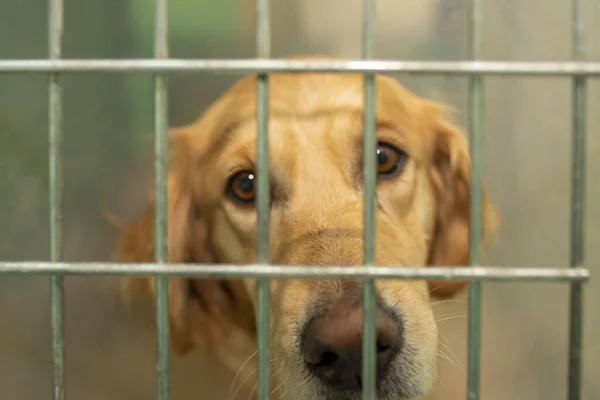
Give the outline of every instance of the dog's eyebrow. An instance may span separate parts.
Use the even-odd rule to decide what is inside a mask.
[[[211,145],[206,149],[206,154],[214,154],[227,145],[231,141],[234,134],[240,126],[249,121],[254,119],[254,116],[248,115],[238,118],[234,119],[224,124],[218,124],[216,129],[219,133],[215,135],[215,139],[213,140]],[[228,115],[221,118],[224,120],[228,119]]]
[[[340,115],[356,114],[358,116],[362,115],[362,108],[350,108],[346,106],[333,108],[312,110],[303,113],[287,108],[276,108],[269,111],[269,119],[285,119],[304,120],[317,118],[321,117]],[[250,113],[252,114],[240,115],[238,118],[232,119],[226,123],[222,124],[221,133],[218,138],[219,146],[224,144],[230,141],[232,137],[242,125],[256,120],[255,112]],[[230,115],[224,115],[223,119],[230,119]]]
[[[207,150],[208,154],[214,153],[226,146],[226,145],[232,141],[241,126],[248,123],[256,120],[256,116],[255,112],[248,114],[241,114],[234,118],[233,119],[231,114],[238,112],[236,111],[232,112],[225,112],[225,115],[221,115],[221,123],[217,124],[217,129],[219,132],[212,144]],[[290,112],[272,111],[270,113],[270,119],[274,117],[291,117]]]

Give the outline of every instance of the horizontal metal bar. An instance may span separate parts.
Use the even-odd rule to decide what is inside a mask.
[[[430,267],[426,268],[412,267],[375,267],[365,268],[361,266],[305,266],[283,265],[229,264],[172,264],[142,263],[108,263],[26,262],[0,262],[0,274],[45,274],[58,273],[72,275],[127,275],[148,276],[161,275],[210,279],[272,278],[277,279],[370,279],[388,279],[464,281],[482,280],[487,281],[587,281],[590,277],[590,271],[584,268],[526,267],[522,268],[506,267]]]
[[[595,77],[600,76],[600,62],[509,62],[487,61],[394,61],[372,60],[338,61],[314,61],[259,59],[161,59],[86,59],[56,60],[32,59],[30,60],[0,60],[0,73],[45,73],[68,72],[200,72],[239,74],[288,72],[293,73],[321,72],[356,73],[393,73],[404,72],[409,73],[467,75],[472,74],[511,75],[570,76],[577,75]]]

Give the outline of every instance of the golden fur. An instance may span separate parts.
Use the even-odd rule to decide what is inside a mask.
[[[270,161],[273,200],[271,214],[271,261],[276,264],[353,265],[362,264],[362,138],[363,76],[356,74],[274,74],[270,75]],[[401,149],[409,156],[399,176],[379,181],[377,188],[376,233],[376,265],[453,266],[468,264],[470,161],[463,133],[445,119],[443,108],[412,94],[388,77],[376,76],[377,139]],[[237,83],[192,124],[172,130],[169,137],[168,210],[168,234],[169,262],[183,263],[255,263],[256,231],[256,210],[252,207],[242,206],[228,199],[225,190],[229,177],[237,171],[254,169],[256,130],[255,77],[246,77]],[[173,349],[182,354],[195,348],[212,354],[235,373],[252,376],[255,366],[255,281],[186,280],[173,277],[170,281],[170,324]],[[405,350],[399,353],[393,362],[387,389],[380,393],[382,400],[410,399],[430,393],[435,383],[438,333],[430,305],[430,297],[449,298],[465,287],[463,283],[390,280],[377,282],[377,292],[386,306],[403,314]],[[299,330],[313,314],[315,304],[337,300],[356,288],[357,283],[332,280],[273,280],[271,284],[271,351],[274,395],[274,399],[335,399],[306,370],[297,346]],[[114,259],[121,262],[147,262],[153,260],[153,202],[151,198],[143,215],[123,230]],[[487,240],[497,227],[497,216],[483,193],[483,240]],[[145,278],[126,279],[126,292],[153,295],[153,281]],[[254,378],[244,383],[249,390],[256,386]]]

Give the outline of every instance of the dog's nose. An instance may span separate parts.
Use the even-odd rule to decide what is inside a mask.
[[[339,390],[346,390],[357,391],[362,389],[362,351],[363,309],[361,305],[356,302],[341,302],[329,307],[326,312],[310,320],[304,331],[302,342],[303,357],[307,368],[322,381],[328,385]],[[384,378],[394,357],[400,350],[402,343],[402,325],[381,307],[377,307],[375,316],[376,334],[376,373],[377,385]]]

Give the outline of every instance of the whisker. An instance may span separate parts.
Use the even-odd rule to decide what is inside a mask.
[[[463,318],[467,317],[467,314],[463,314],[465,315],[455,315],[444,318],[443,318],[436,320],[436,323],[438,323],[449,320],[459,318]]]
[[[434,306],[442,304],[450,303],[454,303],[465,304],[468,302],[464,300],[449,299],[445,299],[447,300],[442,300],[431,302],[430,301],[430,306]]]
[[[229,391],[230,395],[233,390],[235,383],[243,369],[250,360],[257,355],[257,351],[254,351],[241,365],[238,369],[232,381]]]
[[[242,380],[238,386],[238,387],[234,394],[231,398],[231,400],[235,400],[235,398],[243,386],[244,384],[248,379],[249,378],[256,373],[257,369],[258,368],[254,368],[250,373],[248,373],[246,377]],[[255,390],[253,389],[251,393]]]
[[[281,397],[282,400],[284,400],[286,395],[291,389],[295,389],[299,387],[301,387],[308,381],[309,377],[310,376],[305,376],[301,381],[292,387],[288,386],[284,391]],[[298,392],[297,390],[295,397],[296,400],[301,400],[300,396],[306,397],[302,394],[305,392]]]
[[[279,385],[275,387],[276,388],[271,391],[270,396],[274,395],[277,391],[278,390],[282,387],[282,383],[279,384]]]
[[[465,371],[461,368],[459,364],[454,361],[445,353],[440,349],[438,349],[437,354],[438,356],[447,361],[455,368],[462,374],[460,375],[466,376]]]
[[[441,378],[441,374],[440,376],[439,370],[436,369],[435,374],[435,382],[438,384],[443,388],[444,384],[443,380]]]
[[[254,386],[253,385],[253,389],[250,392],[249,397],[248,395],[248,400],[252,400],[251,399],[253,395],[256,391],[257,390],[258,382],[256,382]]]
[[[248,374],[244,379],[245,380],[241,381],[235,392],[233,396],[230,397],[230,400],[235,400],[235,398],[248,379],[249,378],[256,373],[258,368],[256,367],[250,372]],[[256,391],[258,382],[256,383],[250,393],[250,397]],[[282,371],[282,368],[281,368],[275,372],[271,377],[271,378],[275,376],[278,373]],[[270,363],[274,363],[275,359],[273,358],[269,360]],[[256,355],[256,352],[253,354]],[[241,368],[244,366],[240,367]]]
[[[457,312],[453,313],[450,313],[438,315],[436,315],[437,318],[441,318],[453,316],[466,316],[469,314],[466,312]]]
[[[460,361],[456,355],[449,346],[445,343],[444,344],[444,340],[447,340],[445,336],[441,335],[443,340],[441,340],[438,342],[440,346],[443,346],[446,351],[452,356],[453,360],[452,359],[448,359],[455,368],[464,376],[466,376],[465,370],[461,367],[460,362]],[[443,352],[443,350],[439,348],[437,350]]]
[[[309,379],[309,376],[305,376],[296,386],[296,388],[301,387],[305,385]],[[305,398],[305,392],[303,391],[298,393],[302,394],[302,397]]]

